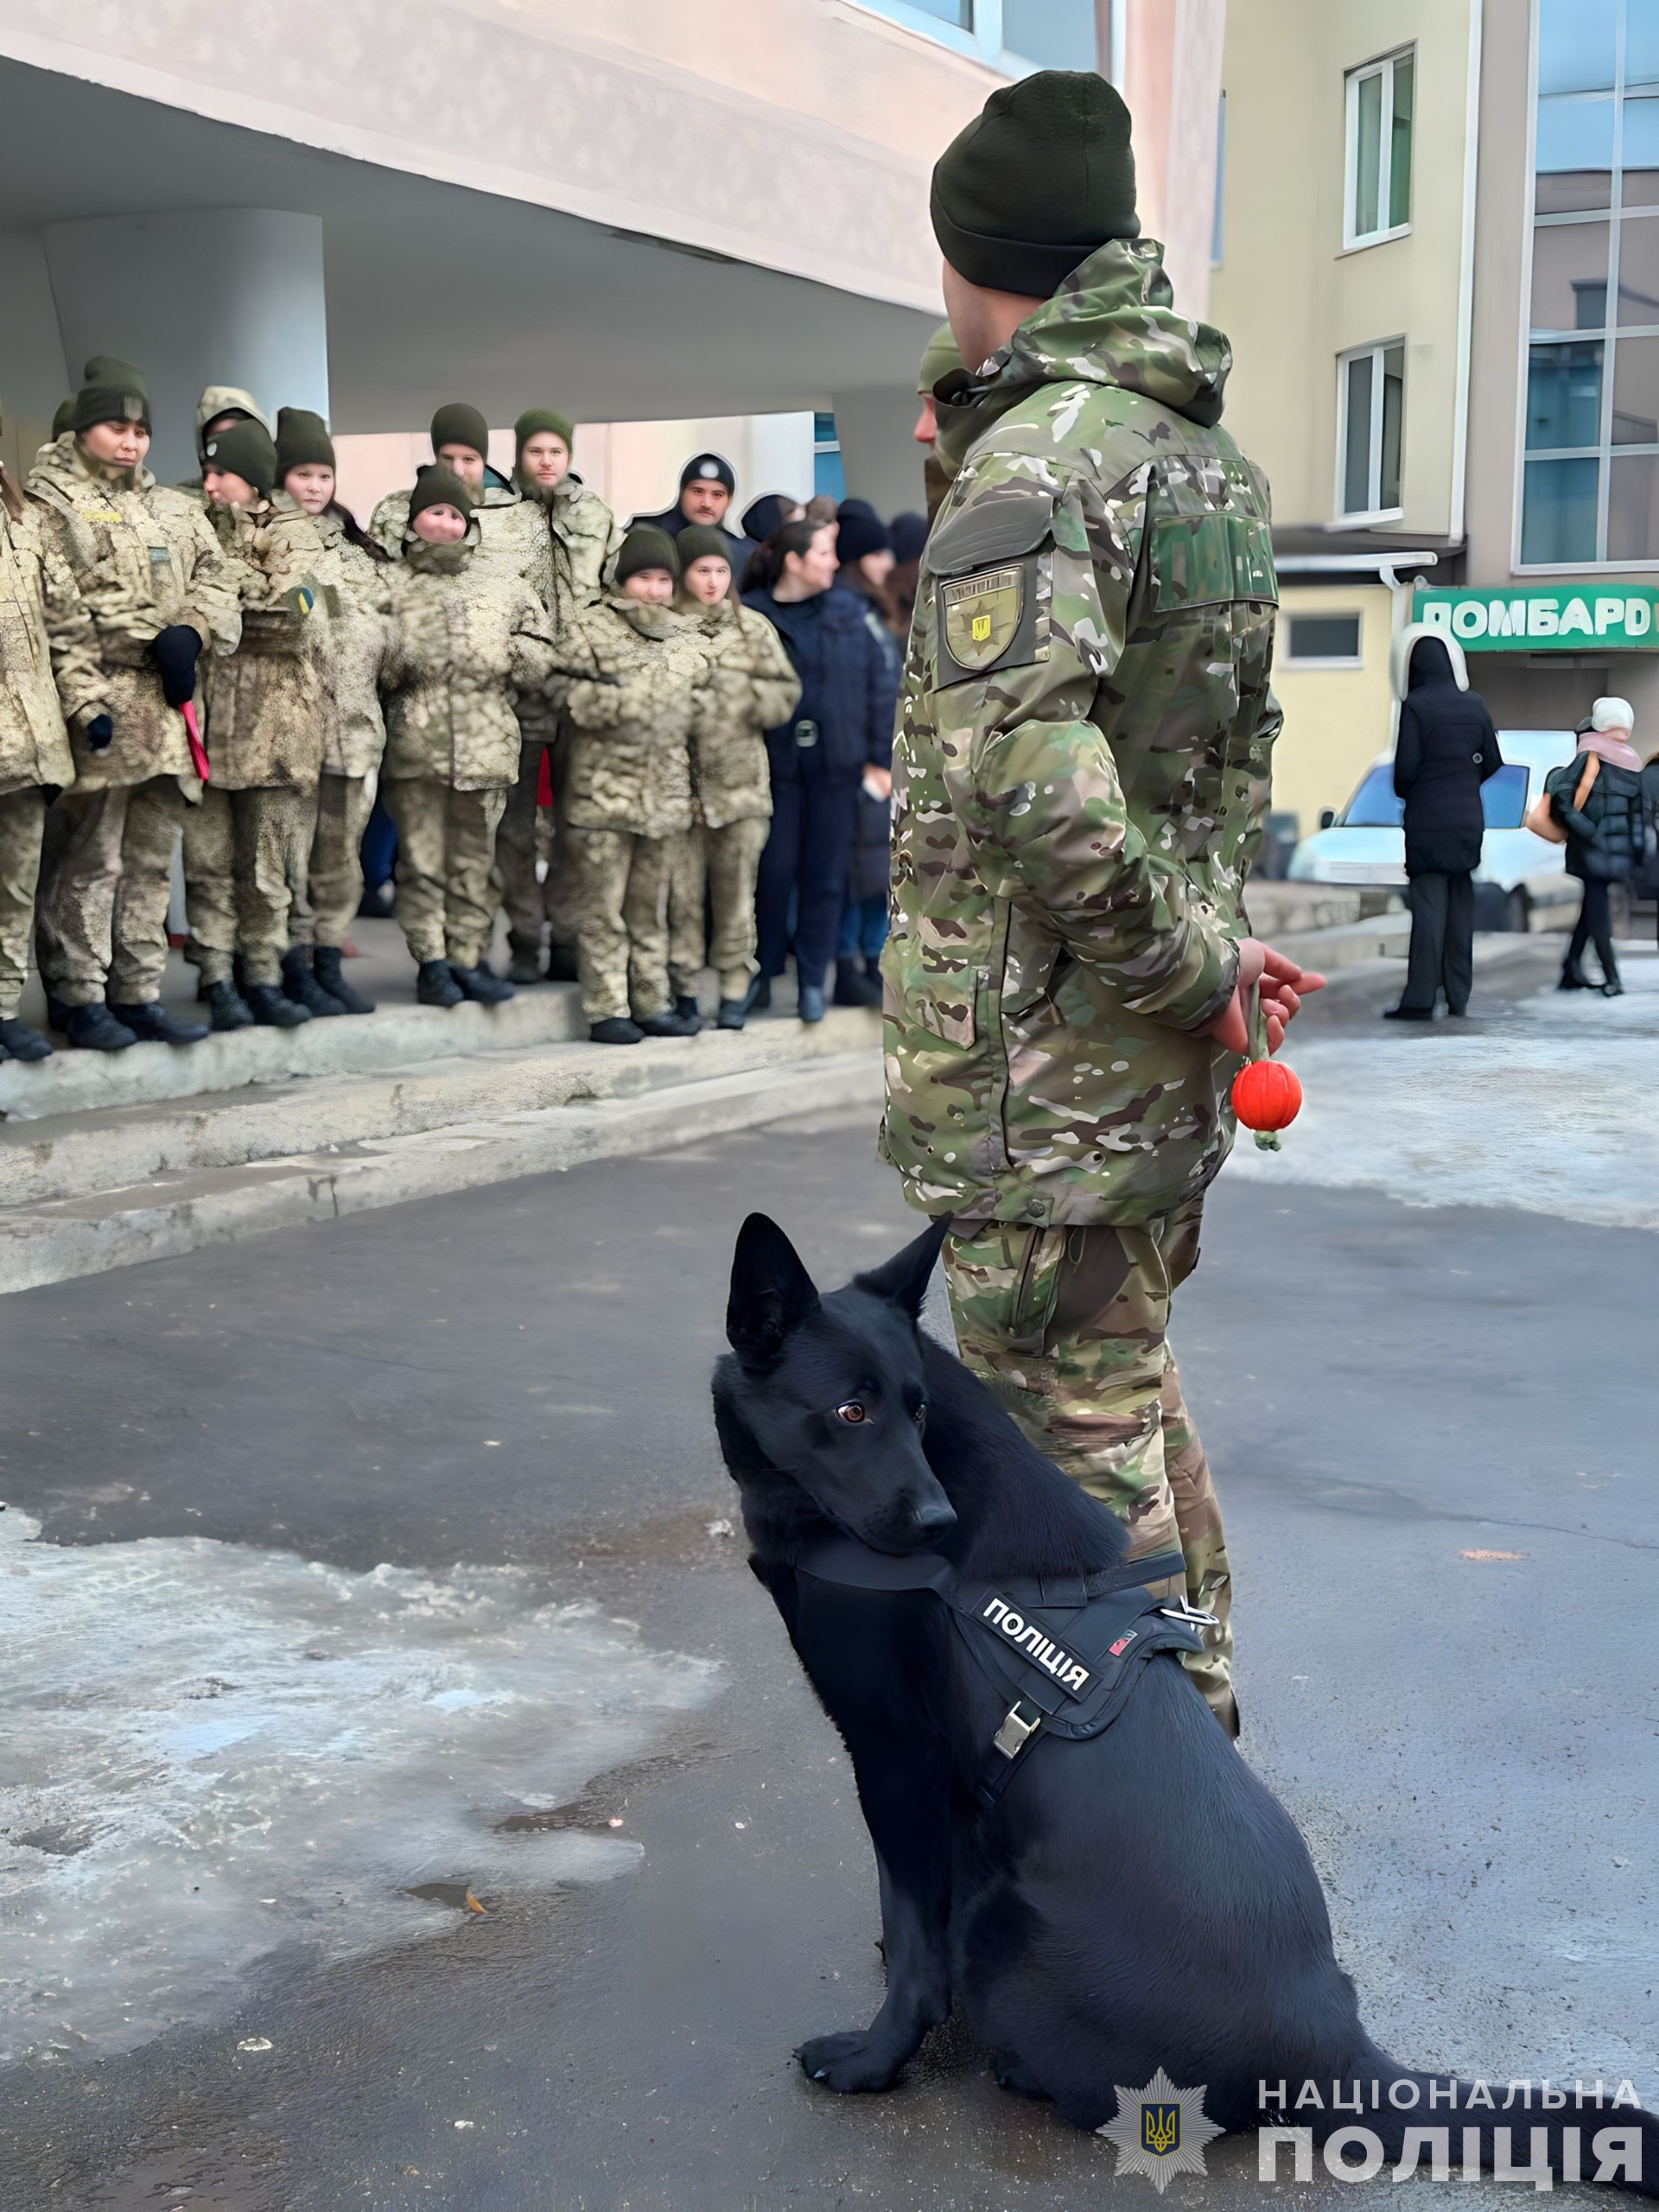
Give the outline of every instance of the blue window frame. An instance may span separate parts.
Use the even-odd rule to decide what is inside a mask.
[[[857,3],[891,19],[930,34],[959,50],[1016,75],[1040,67],[1093,70],[1099,63],[1095,0],[857,0]]]
[[[819,411],[814,414],[814,494],[829,494],[839,501],[846,496],[844,474],[840,445],[834,413]]]

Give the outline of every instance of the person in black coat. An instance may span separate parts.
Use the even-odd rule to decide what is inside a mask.
[[[831,590],[837,568],[834,527],[803,518],[783,525],[753,558],[742,603],[766,616],[779,632],[804,690],[791,721],[766,733],[773,809],[771,832],[760,860],[757,891],[759,973],[746,1005],[769,1006],[771,980],[785,969],[792,894],[796,909],[793,934],[800,1017],[809,1022],[823,1018],[825,972],[836,948],[861,785],[889,789],[897,682],[865,618],[864,602],[851,592]]]
[[[735,480],[731,466],[721,454],[706,451],[690,457],[682,469],[679,493],[674,505],[660,513],[635,515],[628,527],[651,526],[675,538],[688,526],[719,528],[728,541],[728,561],[734,578],[741,578],[757,548],[754,538],[727,528],[725,518],[734,497]]]
[[[1611,885],[1629,880],[1646,858],[1651,823],[1652,788],[1631,742],[1634,715],[1628,702],[1613,696],[1596,700],[1590,717],[1578,727],[1578,749],[1572,762],[1551,771],[1544,782],[1553,817],[1567,834],[1567,870],[1583,883],[1581,906],[1557,988],[1564,989],[1593,988],[1581,965],[1586,945],[1593,941],[1602,971],[1601,991],[1609,997],[1623,994],[1611,940]]]
[[[1406,985],[1399,1005],[1387,1010],[1386,1019],[1431,1020],[1441,989],[1452,1016],[1465,1014],[1472,983],[1473,870],[1479,864],[1484,826],[1481,785],[1503,765],[1491,719],[1480,696],[1465,689],[1443,638],[1424,631],[1406,639],[1407,684],[1401,703],[1394,771],[1395,791],[1404,801],[1405,859],[1412,923]]]

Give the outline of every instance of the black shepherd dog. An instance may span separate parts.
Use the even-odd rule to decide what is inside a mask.
[[[946,1224],[939,1221],[887,1264],[822,1299],[785,1235],[765,1215],[750,1216],[737,1242],[727,1322],[733,1354],[717,1363],[713,1392],[721,1452],[740,1489],[753,1571],[771,1592],[813,1687],[848,1745],[878,1864],[887,1987],[868,2029],[813,2037],[798,2052],[807,2074],[841,2093],[891,2087],[930,2029],[959,2007],[1007,2088],[1052,2100],[1068,2121],[1094,2130],[1115,2116],[1115,2084],[1148,2082],[1161,2066],[1178,2086],[1205,2085],[1205,2115],[1227,2131],[1272,2122],[1310,2126],[1319,2143],[1359,2117],[1397,2159],[1408,2127],[1448,2126],[1452,2159],[1512,2160],[1505,2123],[1490,2119],[1491,2092],[1439,2082],[1400,2066],[1365,2031],[1351,1978],[1337,1965],[1322,1891],[1297,1827],[1218,1727],[1178,1658],[1149,1657],[1120,1717],[1090,1741],[1031,1741],[992,1802],[981,1793],[989,1748],[1008,1707],[931,1590],[853,1588],[797,1568],[826,1538],[851,1536],[879,1555],[940,1554],[969,1581],[1094,1574],[1121,1563],[1128,1543],[1122,1523],[1045,1459],[964,1367],[916,1325]],[[1615,2179],[1659,2196],[1659,2120],[1631,2110],[1575,2113],[1530,2107],[1515,2129],[1514,2166],[1547,2158],[1557,2177]],[[1289,2084],[1286,2111],[1262,2112],[1257,2084]],[[1300,2084],[1315,2084],[1323,2108],[1294,2109]]]

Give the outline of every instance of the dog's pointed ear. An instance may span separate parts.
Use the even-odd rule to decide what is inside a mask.
[[[928,1284],[952,1219],[949,1214],[935,1218],[923,1233],[882,1266],[856,1277],[857,1287],[899,1305],[914,1319],[919,1318]]]
[[[727,1336],[734,1351],[746,1364],[765,1364],[776,1356],[787,1336],[819,1307],[818,1294],[787,1236],[770,1217],[759,1212],[749,1215],[741,1227],[734,1251],[727,1319]]]

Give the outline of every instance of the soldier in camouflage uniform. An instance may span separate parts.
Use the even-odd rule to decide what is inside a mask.
[[[1219,333],[1174,314],[1158,245],[1137,238],[1127,110],[1099,77],[1048,71],[999,91],[938,163],[932,200],[954,328],[977,373],[957,378],[939,450],[954,479],[925,550],[894,756],[893,927],[887,948],[888,1103],[881,1144],[915,1206],[955,1217],[944,1256],[960,1349],[1045,1452],[1129,1523],[1133,1556],[1181,1549],[1187,1598],[1218,1618],[1191,1668],[1223,1726],[1237,1730],[1230,1676],[1230,1573],[1216,1497],[1166,1342],[1170,1294],[1195,1263],[1202,1197],[1232,1141],[1228,1090],[1245,1041],[1239,986],[1267,972],[1274,1036],[1294,1007],[1299,970],[1247,940],[1239,898],[1257,835],[1279,714],[1268,688],[1275,602],[1266,484],[1217,424],[1230,354]]]
[[[507,978],[517,984],[540,980],[543,935],[551,935],[549,980],[575,979],[576,916],[574,855],[556,805],[545,880],[537,881],[537,804],[543,760],[550,749],[550,781],[556,796],[563,784],[569,742],[547,700],[525,697],[518,702],[522,742],[519,772],[497,833],[496,860],[508,922],[511,957]],[[624,536],[608,506],[569,467],[574,428],[569,419],[549,409],[531,409],[514,423],[518,453],[515,477],[527,514],[539,520],[547,562],[532,577],[550,613],[556,641],[568,632],[577,611],[598,598],[604,574]]]
[[[709,658],[709,708],[691,741],[694,823],[673,845],[668,898],[670,988],[679,1012],[696,1012],[696,985],[705,963],[714,965],[719,982],[718,1027],[742,1029],[750,982],[757,973],[755,885],[772,815],[770,772],[764,732],[786,721],[802,696],[800,682],[776,629],[765,617],[743,605],[734,588],[725,532],[695,525],[682,531],[676,543],[683,568],[677,607]],[[705,945],[705,896],[714,925]]]
[[[184,843],[187,910],[213,1028],[228,1031],[256,1023],[288,1028],[310,1019],[310,1010],[283,990],[283,963],[289,944],[290,885],[303,876],[312,843],[325,733],[327,623],[315,610],[321,542],[314,522],[284,495],[274,496],[276,459],[270,435],[256,422],[240,421],[209,437],[203,451],[207,514],[220,544],[237,566],[243,611],[242,637],[236,654],[213,666],[207,687],[207,741],[211,775],[200,807],[187,823]]]
[[[72,1044],[118,1050],[139,1036],[169,1042],[192,1041],[206,1030],[175,1020],[157,1003],[167,955],[166,922],[172,855],[181,821],[200,792],[180,709],[196,691],[199,655],[210,645],[216,658],[234,652],[242,632],[238,575],[200,510],[179,493],[157,486],[143,461],[149,445],[149,405],[142,375],[124,363],[95,356],[76,398],[72,429],[38,454],[27,488],[40,503],[46,547],[67,563],[97,639],[95,660],[74,654],[56,672],[75,759],[75,784],[55,802],[63,830],[40,897],[39,941],[42,980]],[[55,658],[65,632],[48,603],[48,622]]]
[[[97,675],[97,646],[90,617],[60,556],[48,551],[41,511],[30,504],[0,464],[0,1057],[34,1060],[51,1055],[47,1039],[19,1018],[19,1004],[25,982],[47,808],[55,791],[73,781],[74,764],[54,677],[46,608],[52,605],[59,664],[72,692]]]
[[[544,691],[554,667],[551,629],[542,601],[525,582],[481,552],[478,521],[467,488],[444,467],[423,467],[411,499],[402,560],[390,570],[393,638],[385,677],[387,741],[380,787],[398,831],[397,918],[419,969],[417,996],[422,1003],[452,1007],[467,997],[491,1005],[513,996],[512,986],[495,976],[486,961],[497,905],[491,874],[495,831],[518,766],[519,734],[512,699]]]
[[[478,542],[486,558],[529,582],[545,607],[551,594],[551,556],[543,518],[527,504],[518,488],[502,479],[488,464],[488,429],[482,413],[465,403],[453,402],[438,408],[429,426],[435,461],[466,486],[478,526]],[[387,494],[375,506],[368,531],[394,561],[401,557],[407,545],[412,493],[404,490]]]
[[[671,842],[692,825],[690,742],[709,709],[707,658],[671,602],[679,568],[673,539],[653,527],[634,526],[617,555],[613,588],[578,615],[561,645],[552,696],[572,733],[561,802],[575,852],[580,905],[577,939],[583,1007],[594,1042],[632,1045],[645,1037],[695,1035],[701,1020],[673,1008],[669,983],[664,909]]]
[[[341,951],[364,892],[360,845],[372,808],[368,778],[378,770],[386,740],[378,684],[391,642],[391,591],[387,558],[334,497],[336,471],[333,443],[322,418],[307,410],[286,408],[279,411],[276,445],[278,495],[289,497],[308,514],[321,542],[314,571],[321,591],[316,613],[326,625],[327,711],[315,831],[306,866],[292,887],[291,945],[283,962],[285,990],[316,1014],[368,1014],[375,1007],[344,979]]]

